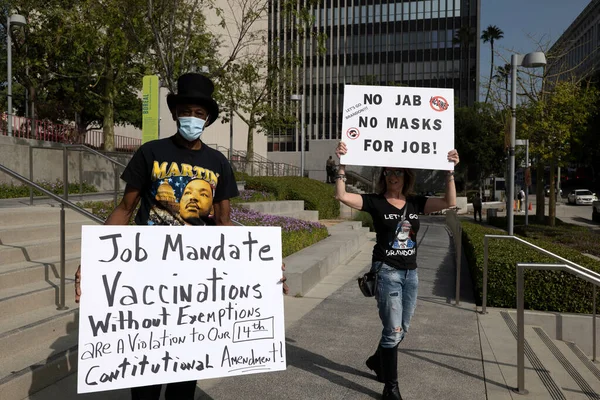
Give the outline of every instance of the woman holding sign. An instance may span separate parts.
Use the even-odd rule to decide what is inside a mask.
[[[401,400],[398,384],[397,347],[406,335],[416,304],[418,284],[417,262],[417,234],[420,226],[418,214],[427,214],[456,206],[456,193],[453,171],[448,172],[446,176],[446,189],[444,198],[430,198],[414,195],[412,191],[415,181],[415,172],[409,169],[387,167],[383,168],[378,183],[378,193],[360,195],[346,192],[345,187],[345,166],[340,164],[336,178],[335,194],[337,199],[351,208],[367,212],[372,216],[376,233],[376,242],[373,252],[371,271],[377,274],[376,296],[380,318],[383,326],[381,337],[377,351],[366,361],[366,365],[375,372],[379,381],[385,383],[382,400]],[[448,161],[456,165],[459,161],[457,150],[451,150],[448,154]],[[347,154],[347,146],[341,141],[336,148],[337,157]]]

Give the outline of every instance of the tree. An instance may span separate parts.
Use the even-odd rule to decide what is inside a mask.
[[[595,87],[582,84],[573,80],[562,80],[552,85],[542,98],[530,104],[528,108],[529,117],[522,124],[522,131],[529,136],[532,151],[539,160],[538,167],[543,163],[547,163],[550,168],[550,194],[555,193],[554,169],[560,161],[564,163],[571,151],[571,144],[577,141],[588,125],[588,121],[593,112],[590,105],[595,104],[598,98],[598,92]],[[554,227],[555,221],[555,196],[549,195],[549,224]]]
[[[510,63],[507,63],[502,66],[497,66],[497,73],[492,77],[497,81],[495,82],[504,83],[505,99],[505,107],[509,107],[509,94],[508,85],[511,74],[512,67]]]
[[[465,183],[465,192],[467,188],[467,183],[470,176],[481,186],[482,180],[491,175],[502,171],[505,158],[503,137],[502,133],[503,127],[500,115],[501,111],[494,110],[492,106],[484,103],[476,103],[470,107],[457,107],[455,114],[455,145],[461,157],[461,162],[457,168]]]
[[[170,93],[176,93],[177,78],[184,73],[200,71],[206,68],[210,71],[214,71],[220,67],[218,59],[218,49],[222,47],[217,36],[209,31],[205,14],[214,9],[217,16],[222,16],[222,10],[215,9],[211,0],[205,3],[198,0],[176,0],[170,1],[132,0],[141,11],[138,18],[143,24],[136,24],[130,19],[127,27],[132,34],[140,44],[145,44],[153,50],[150,56],[153,60],[151,69],[161,80],[163,86],[169,89]],[[222,28],[225,23],[221,20],[219,24]]]
[[[141,119],[141,108],[136,100],[147,58],[147,47],[141,46],[125,30],[126,24],[141,23],[131,16],[140,12],[129,3],[116,0],[95,1],[55,0],[50,2],[38,0],[23,0],[17,9],[28,18],[26,45],[17,49],[21,63],[17,79],[30,89],[30,101],[38,103],[37,99],[49,102],[44,111],[55,120],[76,120],[81,133],[95,120],[101,119],[105,149],[114,150],[114,123],[121,118],[135,124]],[[115,104],[117,100],[138,109],[115,114]],[[51,105],[60,105],[57,113],[52,113]]]
[[[280,5],[280,13],[288,23],[290,32],[298,41],[298,46],[282,49],[272,42],[268,47],[268,25],[262,23],[268,16],[268,3],[263,0],[227,0],[228,12],[223,12],[223,23],[227,22],[227,33],[222,41],[229,45],[229,56],[225,58],[219,70],[214,74],[218,85],[218,96],[222,99],[223,109],[236,114],[248,127],[247,135],[246,167],[248,172],[252,173],[254,157],[254,135],[259,133],[270,134],[277,131],[292,129],[296,121],[297,107],[290,105],[290,95],[302,93],[301,77],[304,73],[302,67],[305,55],[302,50],[310,40],[315,39],[317,43],[316,53],[320,54],[324,52],[323,35],[312,30],[314,16],[308,11],[309,4],[301,5],[295,0],[288,0]],[[224,113],[223,121],[229,121],[229,116]]]
[[[482,31],[481,39],[485,43],[490,43],[491,53],[490,76],[488,89],[486,94],[485,103],[487,103],[489,97],[493,75],[494,67],[494,44],[496,40],[502,39],[504,34],[501,29],[494,25],[489,25],[486,30]]]
[[[288,129],[294,126],[295,114],[291,108],[283,109],[278,107],[274,95],[280,90],[279,83],[283,80],[289,80],[289,70],[280,70],[269,66],[265,57],[259,54],[245,58],[243,62],[235,62],[228,65],[225,72],[219,81],[221,93],[224,97],[225,110],[229,110],[237,115],[247,126],[246,167],[246,172],[252,175],[254,162],[254,136],[258,133],[267,133],[282,129]],[[229,120],[228,113],[224,113],[223,120]]]

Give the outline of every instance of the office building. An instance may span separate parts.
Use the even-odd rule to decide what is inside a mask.
[[[571,24],[553,45],[548,53],[548,74],[552,76],[557,74],[564,79],[574,76],[582,77],[592,74],[598,70],[600,66],[600,0],[592,0]]]
[[[303,65],[297,69],[298,83],[291,91],[304,95],[306,130],[306,170],[324,170],[323,163],[341,136],[344,84],[362,84],[400,86],[454,88],[457,102],[462,105],[470,105],[478,100],[480,32],[479,20],[480,0],[324,0],[318,5],[309,7],[309,12],[314,18],[313,30],[325,36],[322,54],[316,39],[303,40],[286,14],[279,9],[283,3],[279,0],[271,0],[269,22],[269,44],[272,60],[289,53],[302,57]],[[268,138],[268,158],[299,165],[300,132],[299,128],[276,133]],[[281,103],[288,101],[283,93],[290,93],[282,90]],[[300,103],[290,103],[301,111]]]

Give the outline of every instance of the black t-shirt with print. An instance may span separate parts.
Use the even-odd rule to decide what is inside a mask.
[[[173,137],[151,141],[142,145],[136,152],[120,177],[128,184],[141,190],[141,204],[135,219],[136,225],[195,225],[214,224],[214,219],[209,216],[212,211],[213,202],[219,202],[239,195],[231,166],[225,156],[218,151],[209,147],[203,143],[199,150],[192,150],[178,145]]]
[[[382,261],[391,266],[400,269],[417,269],[417,235],[420,225],[418,214],[422,214],[427,200],[426,196],[409,196],[404,207],[399,209],[389,203],[383,195],[373,194],[362,194],[363,204],[362,211],[368,212],[372,217],[376,234],[376,243],[373,250],[372,261]]]

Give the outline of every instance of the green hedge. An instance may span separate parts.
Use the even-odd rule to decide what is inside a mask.
[[[600,257],[600,231],[594,231],[584,226],[565,223],[556,217],[554,227],[548,226],[549,217],[546,217],[545,224],[538,224],[535,219],[535,216],[529,218],[529,225],[525,227],[525,217],[521,215],[515,216],[515,220],[514,232],[519,235],[527,239],[536,239],[543,240],[557,244],[567,246],[573,249]],[[496,217],[490,219],[490,224],[503,229],[506,227],[506,217]]]
[[[0,199],[29,197],[29,186],[25,185],[0,184]],[[64,192],[64,187],[62,181],[58,180],[54,182],[44,181],[37,181],[36,183],[43,188],[57,195],[62,195]],[[80,193],[80,186],[78,182],[69,182],[69,194],[75,194]],[[83,193],[94,193],[98,192],[97,188],[90,184],[83,182]],[[35,189],[33,193],[35,197],[46,195]]]
[[[592,309],[592,284],[566,272],[525,270],[525,308],[534,310],[579,313],[590,313]],[[557,263],[558,261],[544,255],[516,241],[489,239],[488,282],[488,306],[499,307],[516,308],[516,264],[525,262],[530,263]],[[473,281],[477,304],[481,306],[484,242],[484,234],[505,234],[504,232],[467,221],[463,221],[463,247]],[[584,267],[596,271],[600,271],[600,263],[566,246],[528,237],[528,241]]]
[[[304,200],[304,205],[306,210],[315,210],[319,212],[319,219],[330,219],[339,217],[340,208],[339,203],[334,197],[334,189],[332,186],[322,182],[307,178],[299,177],[247,177],[245,181],[245,189],[249,189],[273,193],[277,200]]]
[[[247,173],[238,171],[234,171],[234,175],[236,182],[246,181],[248,177],[251,177]]]
[[[354,216],[353,220],[355,221],[359,221],[361,222],[363,227],[368,227],[372,233],[375,231],[372,217],[369,213],[362,211],[358,211]]]

